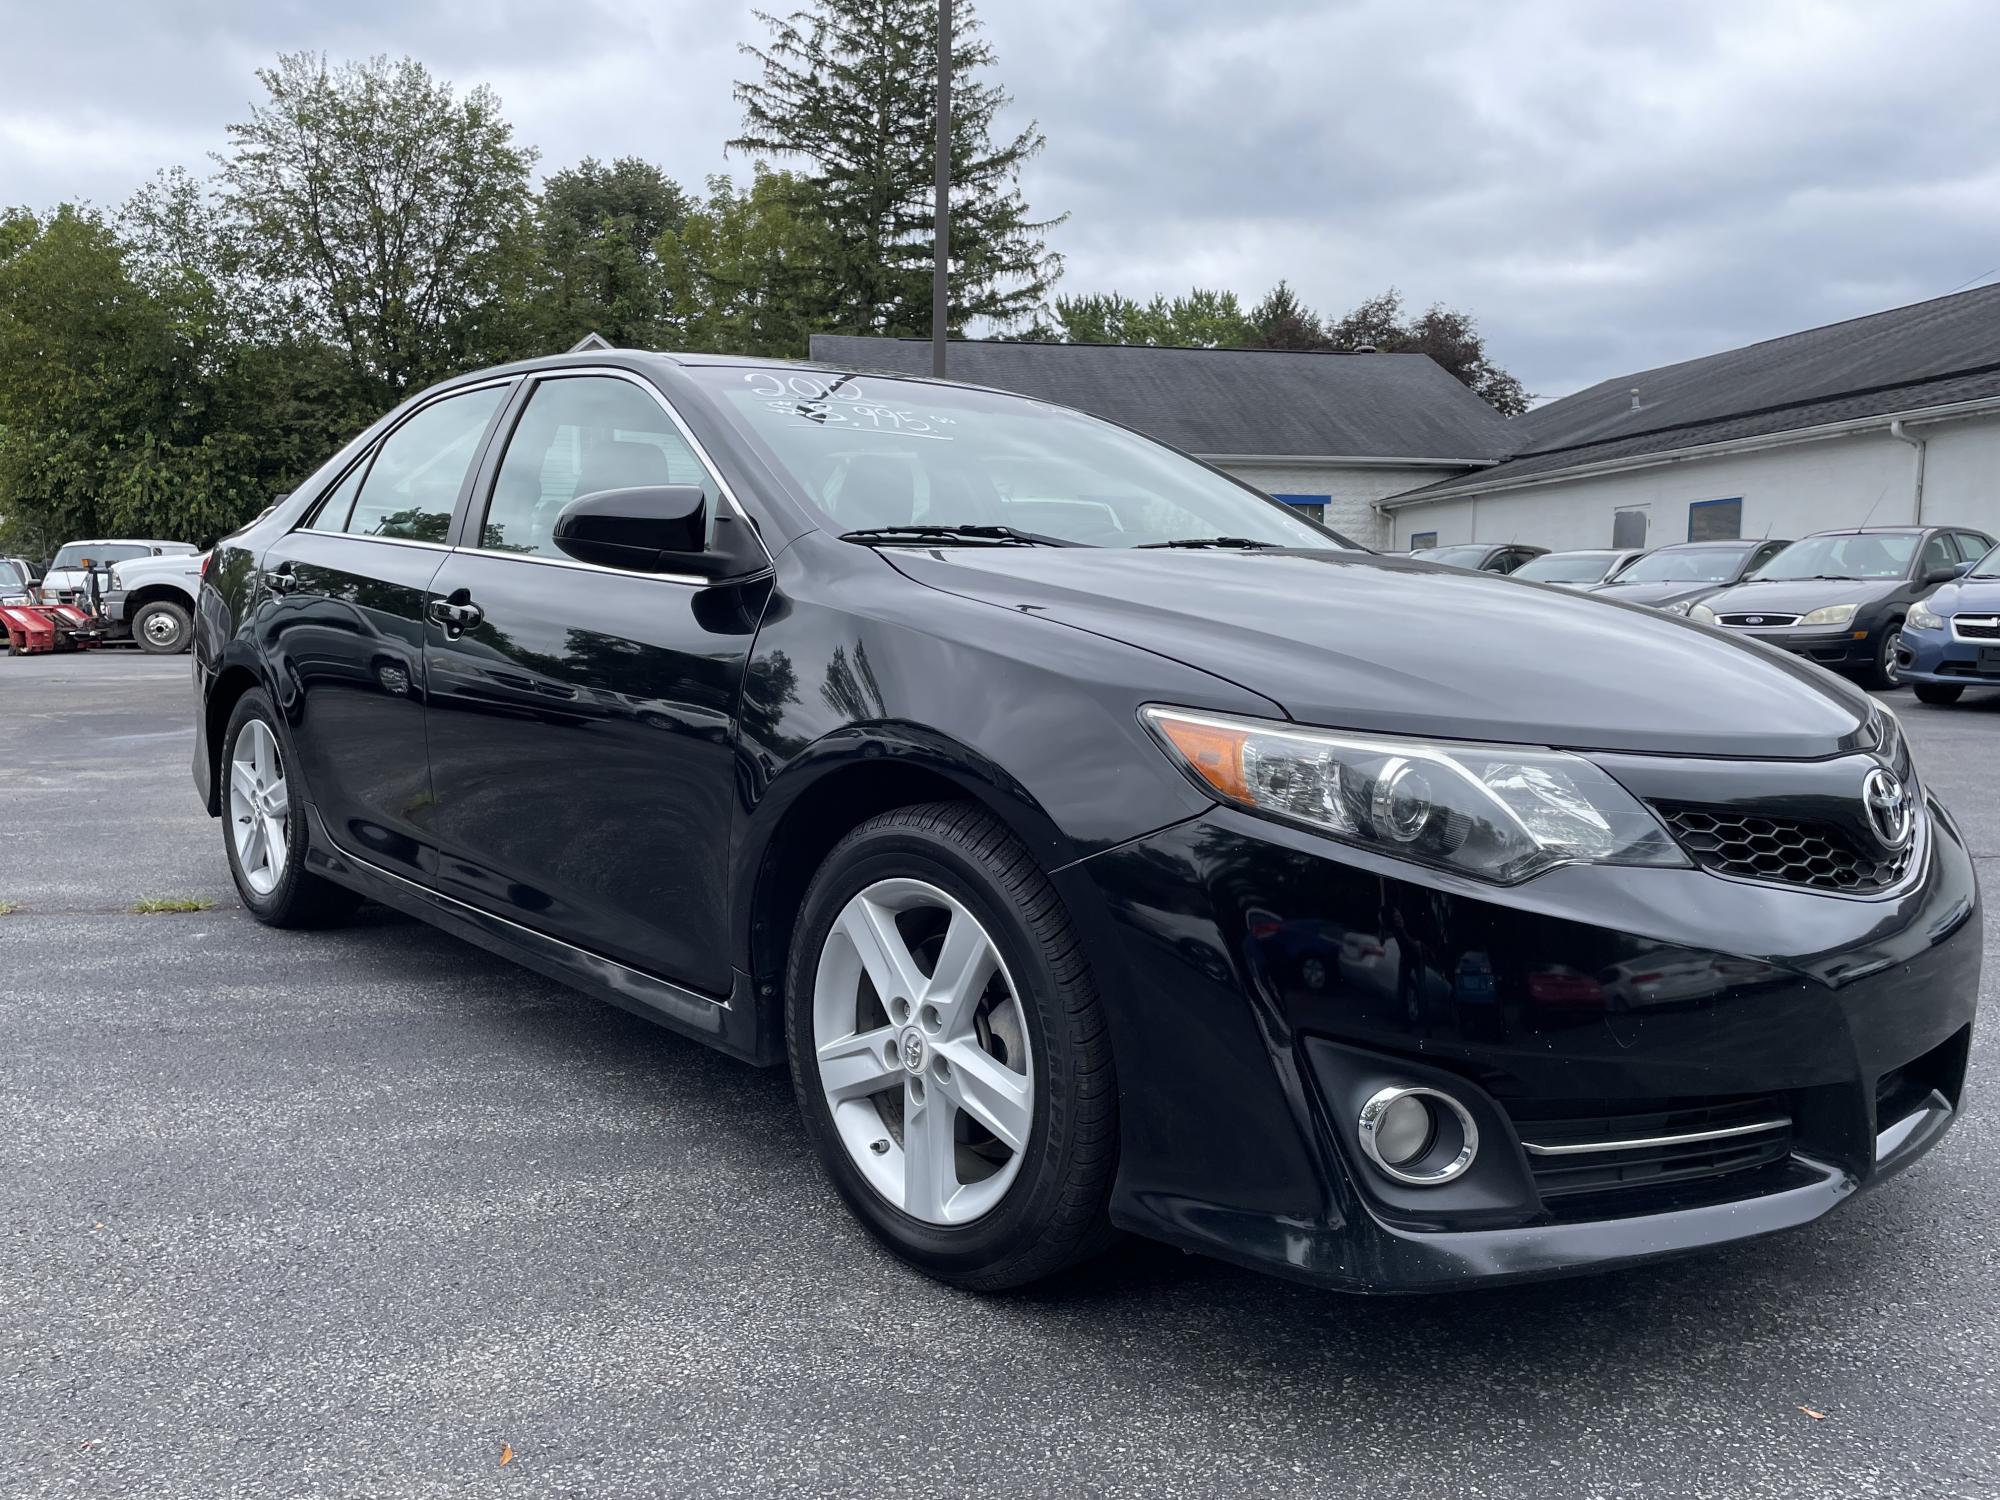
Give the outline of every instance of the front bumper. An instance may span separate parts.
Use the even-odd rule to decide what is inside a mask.
[[[2000,640],[1978,641],[1957,639],[1948,622],[1942,630],[1904,630],[1897,652],[1901,678],[1906,681],[1920,681],[1956,686],[2000,686]]]
[[[1733,635],[1756,640],[1830,668],[1850,670],[1868,667],[1876,661],[1880,643],[1877,628],[1858,628],[1852,625],[1799,629],[1790,627],[1769,629],[1751,627],[1718,625],[1713,627]]]
[[[1586,1271],[1670,1255],[1809,1223],[1923,1154],[1957,1117],[1977,990],[1982,938],[1973,865],[1951,820],[1933,805],[1924,866],[1899,892],[1869,900],[1738,881],[1694,870],[1565,867],[1507,891],[1420,870],[1224,808],[1084,861],[1113,961],[1103,965],[1125,1118],[1113,1219],[1122,1227],[1262,1269],[1350,1291],[1417,1291]],[[1778,1111],[1788,1125],[1776,1156],[1708,1175],[1646,1174],[1578,1193],[1522,1144],[1592,1117],[1619,1122],[1701,1109]],[[1355,1102],[1386,1081],[1446,1086],[1478,1118],[1482,1142],[1475,1169],[1445,1188],[1401,1188],[1367,1166],[1354,1141]]]

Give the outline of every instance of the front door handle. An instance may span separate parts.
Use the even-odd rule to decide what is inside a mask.
[[[299,581],[289,562],[274,570],[267,570],[264,575],[264,580],[273,593],[286,594],[298,589]]]
[[[447,597],[432,599],[427,606],[427,616],[445,629],[446,635],[454,637],[479,624],[483,619],[483,610],[471,601],[467,591],[460,590]]]

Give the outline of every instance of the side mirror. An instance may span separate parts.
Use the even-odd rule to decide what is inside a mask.
[[[1954,581],[1959,575],[1959,569],[1955,566],[1933,568],[1927,571],[1921,581],[1926,585],[1935,585]]]
[[[708,572],[699,564],[709,556],[705,550],[706,496],[698,486],[674,485],[634,487],[599,491],[576,497],[563,508],[555,524],[553,539],[558,549],[580,561],[638,572]]]

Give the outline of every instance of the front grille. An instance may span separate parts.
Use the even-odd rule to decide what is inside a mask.
[[[1656,804],[1683,849],[1703,868],[1728,876],[1849,893],[1883,890],[1901,879],[1908,866],[1915,839],[1896,852],[1865,845],[1847,830],[1831,824],[1744,813],[1738,810],[1673,804]]]
[[[1562,1214],[1577,1206],[1571,1201],[1589,1198],[1594,1212],[1605,1195],[1707,1184],[1709,1191],[1694,1195],[1681,1191],[1680,1199],[1745,1196],[1756,1190],[1755,1180],[1739,1177],[1789,1160],[1794,1130],[1782,1095],[1731,1099],[1678,1101],[1649,1112],[1576,1114],[1550,1118],[1516,1118],[1533,1178],[1545,1205]]]
[[[2000,616],[1974,617],[1958,616],[1953,619],[1953,631],[1961,640],[2000,641]]]
[[[1759,613],[1725,613],[1717,616],[1722,624],[1732,626],[1791,626],[1800,618],[1797,614]]]

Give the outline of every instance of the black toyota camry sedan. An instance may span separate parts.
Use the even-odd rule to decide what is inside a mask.
[[[1126,1230],[1335,1288],[1408,1291],[1606,1268],[1813,1221],[1935,1145],[1959,1110],[1982,944],[1972,861],[1885,710],[1805,661],[1644,609],[1356,548],[1201,463],[1099,419],[997,391],[805,366],[616,351],[504,367],[426,390],[361,435],[283,502],[213,551],[198,607],[196,776],[245,906],[272,926],[326,924],[371,897],[755,1064],[788,1066],[811,1145],[856,1217],[905,1260],[952,1282],[990,1290],[1046,1276]]]

